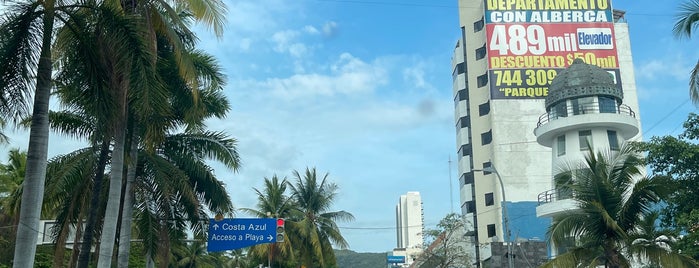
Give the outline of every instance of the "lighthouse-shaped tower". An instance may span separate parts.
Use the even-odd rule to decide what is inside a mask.
[[[534,132],[538,143],[544,146],[552,148],[552,157],[553,177],[557,172],[557,167],[565,163],[578,163],[583,160],[591,147],[593,151],[606,150],[619,150],[622,143],[636,136],[639,132],[639,122],[634,111],[628,106],[623,103],[623,92],[619,82],[612,73],[596,66],[587,64],[581,59],[576,59],[571,66],[560,72],[552,82],[545,100],[546,113],[541,116]],[[539,204],[536,209],[537,217],[552,217],[559,213],[576,207],[570,195],[557,190],[552,177],[550,190],[539,194],[538,198]]]

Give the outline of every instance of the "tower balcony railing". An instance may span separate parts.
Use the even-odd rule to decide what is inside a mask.
[[[552,189],[547,191],[543,192],[538,195],[538,205],[540,205],[557,201],[562,200],[574,198],[571,190],[569,189]]]
[[[553,107],[550,112],[545,113],[540,116],[537,125],[539,127],[549,122],[557,119],[570,117],[578,115],[607,113],[624,115],[636,118],[635,117],[635,113],[629,106],[624,104],[618,105],[601,105],[598,103],[591,103],[587,104],[571,106],[566,106],[565,109],[557,109]]]

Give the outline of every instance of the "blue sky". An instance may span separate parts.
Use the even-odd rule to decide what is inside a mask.
[[[218,40],[202,27],[199,32],[202,48],[217,57],[228,77],[227,94],[234,108],[226,120],[209,122],[210,129],[226,131],[238,139],[243,165],[237,174],[218,167],[215,171],[226,184],[232,199],[237,207],[254,207],[256,201],[253,187],[261,187],[263,178],[277,175],[291,177],[291,171],[315,167],[341,187],[333,210],[345,210],[354,214],[356,221],[339,224],[352,249],[361,252],[386,252],[396,246],[394,209],[400,195],[410,191],[420,191],[423,201],[426,228],[431,228],[453,208],[458,213],[458,186],[456,165],[447,163],[456,159],[455,133],[450,58],[459,33],[457,0],[368,0],[364,1],[322,0],[283,1],[279,0],[228,0],[228,26],[223,37]],[[696,45],[699,40],[676,40],[671,33],[673,18],[680,1],[659,2],[647,0],[613,2],[614,8],[625,10],[630,31],[644,136],[678,134],[688,113],[696,109],[688,100],[687,76],[699,57]],[[65,142],[66,138],[54,134],[51,141],[50,155],[69,152],[78,147],[78,142]],[[26,133],[9,131],[14,146],[27,147]],[[9,146],[0,147],[0,160],[4,161]],[[450,195],[450,172],[453,183],[453,195]]]

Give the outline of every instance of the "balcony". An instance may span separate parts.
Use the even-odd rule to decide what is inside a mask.
[[[550,111],[540,116],[536,127],[534,133],[537,137],[537,142],[550,148],[555,137],[571,130],[599,127],[603,127],[617,129],[624,139],[629,139],[635,136],[639,131],[638,122],[634,111],[628,106],[623,104],[619,105],[601,105],[597,102],[575,105],[569,105],[573,102],[563,103],[550,107]]]
[[[552,189],[541,193],[538,196],[538,204],[536,210],[537,217],[551,217],[559,213],[577,208],[577,202],[573,198],[572,192],[570,190],[558,189]]]

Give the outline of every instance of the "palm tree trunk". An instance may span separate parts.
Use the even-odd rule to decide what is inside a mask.
[[[92,194],[88,216],[85,226],[84,234],[78,259],[78,263],[77,267],[82,268],[88,267],[94,232],[95,226],[97,223],[98,215],[98,211],[100,207],[100,199],[105,170],[109,154],[110,138],[105,137],[101,145],[97,168],[96,168]]]
[[[56,240],[54,254],[53,263],[53,267],[58,268],[64,266],[64,254],[66,246],[67,239],[70,232],[71,226],[71,220],[68,218],[74,213],[75,209],[81,209],[77,208],[78,204],[82,205],[83,204],[81,195],[74,195],[71,199],[71,205],[67,214],[66,220],[61,224],[61,229],[59,234]],[[80,218],[78,218],[78,222],[83,220]],[[74,239],[73,243],[75,244],[77,239]]]
[[[146,268],[155,268],[155,262],[153,257],[153,253],[149,252],[146,257]]]
[[[32,267],[34,263],[41,210],[43,202],[47,161],[47,156],[49,137],[49,129],[48,116],[51,87],[52,64],[51,55],[51,44],[54,25],[54,0],[47,0],[44,4],[43,33],[41,51],[37,69],[37,81],[34,99],[25,175],[17,233],[14,256],[13,267],[19,268]]]
[[[98,268],[107,268],[111,267],[119,214],[120,201],[121,195],[121,188],[123,177],[123,173],[125,146],[125,128],[123,123],[117,123],[115,129],[115,140],[114,149],[112,153],[111,174],[107,206],[105,212],[103,227],[100,240],[100,256],[98,256]],[[120,111],[119,115],[121,118],[117,120],[124,120],[124,113]],[[122,101],[121,105],[126,105]]]
[[[78,257],[80,252],[80,248],[81,244],[80,243],[82,235],[83,229],[83,221],[84,213],[81,213],[79,218],[81,219],[76,223],[76,233],[74,238],[73,247],[73,253],[72,251],[70,262],[68,267],[72,268],[77,266]]]
[[[121,222],[121,226],[118,253],[118,267],[128,267],[131,235],[131,231],[133,214],[133,205],[134,201],[133,182],[135,181],[138,158],[138,140],[135,134],[132,137],[130,152],[130,163],[127,171],[127,175]]]

